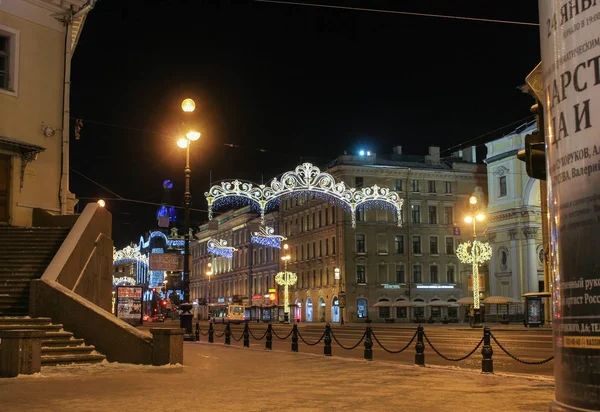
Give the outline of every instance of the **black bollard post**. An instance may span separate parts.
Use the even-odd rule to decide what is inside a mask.
[[[272,350],[272,327],[271,323],[269,323],[267,328],[266,337],[265,350]]]
[[[326,325],[324,341],[325,346],[324,347],[324,355],[327,356],[332,356],[332,352],[331,341],[332,343],[331,334],[331,328],[329,323],[326,324]]]
[[[214,335],[213,322],[212,319],[209,323],[208,338],[209,343],[214,343]]]
[[[415,365],[424,366],[425,366],[424,357],[424,351],[425,347],[423,339],[423,327],[419,324],[417,331],[417,342],[415,346],[416,351],[415,358]]]
[[[230,345],[231,331],[230,327],[230,323],[229,322],[226,324],[225,331],[225,343],[226,345]]]
[[[487,325],[484,330],[482,354],[482,373],[493,373],[493,361],[492,357],[493,353],[493,350],[491,346],[491,333],[490,329]]]
[[[199,322],[197,319],[196,326],[195,335],[195,339],[197,342],[200,341],[200,329]]]
[[[248,347],[250,346],[249,339],[249,325],[247,320],[245,323],[243,334],[244,340],[243,338],[243,343],[244,347]]]
[[[297,324],[295,324],[293,325],[292,336],[292,341],[291,350],[294,352],[298,352],[298,333]]]
[[[366,334],[364,344],[365,349],[364,350],[364,359],[367,360],[371,361],[373,360],[372,355],[372,349],[373,345],[372,338],[372,331],[371,327],[370,322],[371,321],[367,320]]]

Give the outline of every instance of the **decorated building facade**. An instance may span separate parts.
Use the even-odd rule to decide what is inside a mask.
[[[486,158],[489,194],[487,237],[492,246],[493,253],[489,264],[490,270],[490,288],[493,295],[508,297],[520,301],[525,293],[545,291],[544,279],[540,195],[540,181],[527,176],[525,163],[516,158],[518,151],[524,148],[524,140],[526,135],[534,131],[536,126],[534,121],[521,126],[506,136],[486,144],[488,152]]]
[[[196,240],[190,246],[193,261],[190,280],[190,295],[193,301],[200,302],[200,315],[207,319],[209,308],[214,317],[217,312],[216,308],[232,303],[244,304],[249,310],[250,319],[269,320],[281,316],[278,309],[279,297],[275,277],[280,267],[280,254],[278,248],[259,244],[252,242],[252,233],[259,230],[262,221],[259,215],[250,205],[218,215],[213,220],[218,223],[218,228],[211,228],[212,224],[201,225],[195,236]],[[278,216],[276,212],[265,214],[265,225],[279,232]],[[220,241],[231,253],[226,256],[211,248],[210,240]]]
[[[354,229],[348,212],[341,207],[309,194],[282,201],[280,220],[292,252],[291,269],[298,274],[298,282],[292,293],[295,319],[311,322],[330,322],[371,320],[378,321],[393,319],[398,322],[409,321],[416,316],[429,317],[460,317],[455,301],[468,294],[468,273],[457,259],[455,251],[459,242],[470,239],[472,231],[463,221],[470,195],[478,188],[484,194],[486,185],[485,166],[476,164],[474,149],[449,158],[441,158],[439,148],[431,147],[427,156],[403,155],[399,146],[390,155],[340,156],[331,163],[327,171],[336,178],[357,189],[374,185],[394,190],[403,199],[402,226],[398,227],[396,213],[382,204],[358,209]],[[336,280],[336,267],[341,274]]]

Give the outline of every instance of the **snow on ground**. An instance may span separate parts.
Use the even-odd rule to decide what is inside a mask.
[[[364,411],[466,411],[547,411],[553,396],[554,383],[546,377],[515,375],[486,375],[469,370],[435,367],[424,368],[402,364],[342,358],[282,351],[268,351],[202,343],[184,344],[184,366],[177,365],[158,367],[103,362],[97,365],[44,368],[38,375],[0,380],[0,407],[1,411],[103,411],[126,410],[164,411],[171,409],[197,411]]]

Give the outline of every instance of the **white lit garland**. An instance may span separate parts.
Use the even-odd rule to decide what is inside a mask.
[[[289,306],[288,287],[296,284],[297,280],[297,276],[295,273],[286,271],[276,273],[275,279],[276,283],[284,286],[284,312],[287,313],[289,312]]]
[[[460,244],[457,248],[456,253],[459,260],[463,263],[472,264],[473,293],[474,303],[474,308],[478,310],[480,306],[479,293],[479,277],[478,268],[479,264],[486,262],[492,257],[492,249],[489,243],[473,240],[472,242],[468,241]]]
[[[261,226],[258,232],[251,232],[251,242],[270,247],[281,248],[281,242],[287,239],[286,237],[279,235],[274,235],[274,228],[270,227],[263,227]]]
[[[242,198],[257,204],[260,210],[261,218],[264,222],[265,210],[269,204],[282,196],[303,192],[310,192],[324,195],[335,199],[350,208],[352,220],[352,227],[356,227],[356,208],[371,202],[387,204],[395,210],[399,227],[402,222],[401,212],[403,201],[396,192],[375,185],[361,189],[349,188],[343,181],[337,182],[333,176],[325,172],[321,172],[319,168],[309,163],[304,163],[293,170],[284,173],[279,181],[276,177],[267,185],[255,185],[237,180],[225,182],[211,187],[205,194],[208,204],[208,216],[211,221],[213,204],[228,198]]]
[[[233,259],[233,252],[237,250],[236,248],[227,246],[227,240],[221,240],[211,239],[207,241],[207,251],[215,255],[225,257],[229,259]]]
[[[132,277],[128,277],[127,276],[123,277],[113,278],[113,284],[114,286],[123,285],[134,285],[136,284],[136,280]]]

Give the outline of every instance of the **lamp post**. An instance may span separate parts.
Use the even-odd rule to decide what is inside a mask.
[[[189,263],[190,252],[189,247],[190,238],[189,234],[190,228],[190,208],[191,204],[190,181],[191,170],[190,165],[190,147],[191,143],[199,139],[201,133],[191,129],[189,123],[184,123],[185,128],[185,137],[180,138],[176,144],[181,148],[186,149],[186,163],[184,171],[185,175],[184,212],[184,251],[183,274],[183,304],[179,306],[183,311],[180,317],[180,327],[186,329],[186,334],[191,335],[192,331],[192,319],[193,315],[189,312],[192,306],[189,302],[190,295],[189,288],[189,274],[190,270]],[[180,103],[183,112],[190,116],[195,109],[195,102],[191,99],[187,98]]]
[[[210,282],[212,274],[213,274],[212,269],[212,264],[210,261],[207,266],[208,268],[206,274],[208,278],[207,295],[207,319],[210,320],[210,309],[211,289],[211,284]]]
[[[473,241],[462,243],[457,249],[457,255],[460,261],[464,263],[472,263],[473,304],[473,316],[472,327],[481,327],[480,296],[479,274],[478,269],[479,265],[489,260],[492,254],[491,247],[488,242],[481,242],[477,240],[476,225],[477,221],[483,221],[486,217],[480,210],[480,206],[478,206],[478,200],[476,196],[471,196],[469,202],[471,213],[464,218],[465,222],[469,224],[473,223]]]
[[[288,287],[295,284],[297,280],[297,277],[295,273],[289,272],[287,270],[287,264],[291,257],[288,252],[289,248],[289,244],[284,244],[283,247],[285,255],[280,258],[284,263],[284,271],[277,273],[275,279],[278,285],[284,285],[284,323],[289,323],[289,304]]]

